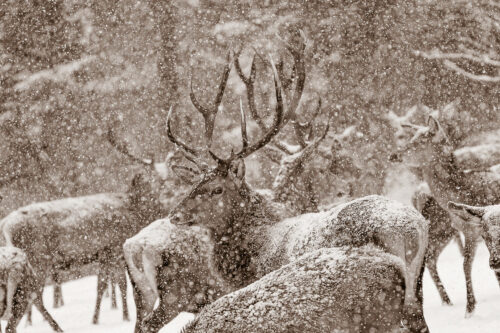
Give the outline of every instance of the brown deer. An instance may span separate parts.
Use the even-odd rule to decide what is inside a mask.
[[[198,166],[198,177],[188,195],[171,211],[169,220],[156,221],[154,225],[163,227],[165,231],[186,228],[193,225],[201,225],[209,230],[209,241],[213,245],[204,245],[204,250],[213,247],[212,252],[203,254],[209,266],[203,268],[204,279],[209,278],[207,295],[216,295],[228,285],[234,290],[247,285],[262,276],[298,259],[302,255],[321,248],[374,244],[404,261],[405,299],[404,311],[399,314],[413,333],[428,331],[423,315],[418,283],[422,270],[425,251],[427,244],[427,221],[413,208],[379,196],[361,198],[338,206],[325,212],[307,214],[283,220],[287,213],[282,206],[267,199],[250,188],[245,179],[245,158],[267,145],[279,132],[287,118],[283,110],[282,91],[278,73],[273,64],[276,102],[274,122],[257,141],[251,144],[247,136],[245,112],[240,108],[242,147],[237,153],[232,152],[229,158],[222,158],[210,150],[214,120],[220,103],[230,67],[227,63],[214,107],[210,109],[201,106],[192,95],[193,104],[204,115],[208,152],[216,165],[210,168],[200,162],[200,153],[175,137],[171,128],[171,108],[167,122],[167,132],[170,140],[183,150],[188,158]],[[160,300],[158,307],[141,323],[136,324],[136,332],[156,332],[177,313],[184,310],[187,302],[198,305],[211,302],[201,293],[197,294],[199,302],[195,303],[194,299],[186,300],[186,296],[195,292],[187,287],[179,291],[179,283],[187,283],[178,275],[186,272],[197,272],[201,267],[191,265],[191,251],[185,256],[178,252],[179,258],[172,258],[168,252],[148,258],[146,253],[139,257],[133,255],[134,242],[127,242],[123,248],[134,290],[137,308],[144,305],[143,292],[153,295],[157,292]],[[303,67],[302,48],[296,49],[290,46],[298,73],[305,73]],[[289,105],[297,105],[301,92],[297,87]],[[177,247],[177,235],[161,235],[165,239],[171,238]],[[187,285],[195,284],[194,279],[198,279],[199,274],[193,274]],[[299,75],[297,85],[304,82]],[[225,284],[216,284],[221,277]],[[184,262],[188,267],[177,263]]]
[[[460,252],[463,253],[463,247],[459,232],[451,226],[453,225],[451,220],[450,213],[445,209],[440,206],[434,197],[420,187],[412,196],[412,204],[429,222],[429,238],[426,257],[425,264],[429,271],[431,277],[438,290],[440,296],[443,303],[449,305],[453,305],[442,283],[437,270],[437,261],[441,253],[451,240],[455,240],[458,245]]]
[[[42,292],[43,290],[36,280],[35,274],[32,268],[28,262],[26,254],[20,249],[8,246],[6,247],[0,247],[0,318],[7,320],[6,333],[15,333],[19,323],[27,309],[28,306],[32,301],[55,332],[62,332],[61,328],[45,308],[42,301]]]
[[[78,269],[90,263],[98,263],[101,276],[117,265],[109,261],[116,258],[108,253],[121,253],[124,241],[154,220],[166,215],[167,211],[160,200],[165,191],[164,184],[164,176],[159,171],[162,167],[150,160],[137,158],[126,149],[125,145],[116,141],[113,131],[109,130],[106,136],[111,145],[134,161],[147,167],[134,177],[127,193],[107,193],[36,203],[15,210],[0,221],[4,244],[18,247],[25,251],[34,270],[40,287],[44,285],[47,277],[71,269]],[[124,319],[129,318],[125,300],[124,305]],[[121,271],[125,272],[124,260],[121,260]],[[120,279],[123,287],[124,277],[123,273]]]
[[[471,205],[487,206],[500,202],[500,177],[495,171],[497,167],[493,166],[476,169],[471,169],[463,166],[472,166],[468,161],[473,150],[467,149],[456,150],[452,144],[437,118],[437,114],[429,114],[426,126],[416,125],[406,122],[400,123],[406,131],[413,131],[411,139],[405,142],[391,158],[395,161],[409,161],[419,168],[423,178],[428,184],[433,196],[442,207],[447,207],[449,201],[461,202]],[[473,290],[471,276],[472,263],[481,233],[480,229],[472,224],[466,223],[452,214],[452,219],[455,227],[464,234],[465,238],[463,263],[466,282],[467,296],[466,317],[472,316],[476,302]],[[500,154],[495,155],[490,153],[487,157],[499,158]],[[498,147],[500,151],[500,145],[491,145],[484,148]],[[495,273],[500,284],[500,271]],[[484,163],[499,163],[495,159]],[[479,154],[472,154],[477,158]]]
[[[198,291],[213,288],[213,284],[208,283],[203,287],[201,281],[207,279],[213,274],[213,280],[223,281],[213,269],[200,275],[200,267],[211,267],[211,257],[206,257],[206,253],[212,253],[212,244],[205,243],[207,236],[200,240],[198,231],[191,234],[174,226],[167,220],[162,223],[153,223],[135,236],[127,240],[123,250],[128,264],[129,276],[134,287],[137,309],[136,331],[138,332],[142,321],[153,309],[158,293],[155,276],[146,276],[151,270],[145,268],[161,264],[166,257],[171,261],[178,257],[190,258],[197,263],[196,267],[187,266],[180,272],[176,272],[178,281],[185,281],[199,275],[197,283],[190,284],[190,288],[175,281],[178,290],[188,290],[193,292],[191,297],[184,296],[176,298],[184,300],[200,299]],[[273,161],[280,164],[280,168],[274,182],[272,191],[264,191],[273,200],[282,204],[275,207],[287,212],[289,216],[313,210],[317,212],[317,202],[313,200],[314,196],[310,186],[304,187],[297,191],[298,184],[302,179],[301,175],[304,171],[305,165],[327,134],[327,130],[314,139],[311,133],[312,122],[320,114],[321,102],[308,123],[295,125],[294,129],[300,126],[300,130],[294,130],[295,140],[300,143],[291,150],[291,145],[272,139],[270,144],[273,148],[272,152],[267,152]],[[254,84],[256,77],[256,65],[254,56],[251,67],[251,74],[247,77],[243,74],[238,57],[239,51],[234,59],[234,65],[240,77],[247,88],[247,96],[252,116],[258,123],[262,131],[268,131],[264,121],[256,111],[254,97]],[[155,327],[162,327],[162,321],[170,320],[180,311],[170,306],[165,309],[158,307],[152,318],[159,318]],[[173,165],[172,170],[187,183],[191,182],[189,171],[190,167]],[[223,73],[217,96],[222,96],[229,75],[230,57],[228,57]],[[209,296],[210,301],[232,290],[231,286],[227,286]],[[196,249],[205,249],[200,253],[179,244],[183,242],[197,244]],[[196,311],[204,302],[185,305],[186,311]],[[340,142],[352,134],[350,130],[333,138]],[[297,89],[303,89],[304,75],[299,73],[298,78],[302,78]],[[191,98],[194,105],[198,105],[195,96],[191,93]],[[213,125],[206,124],[209,130]],[[283,77],[280,65],[280,77]],[[284,158],[277,156],[276,151]],[[303,65],[297,67],[303,69]],[[296,63],[301,64],[301,60]]]
[[[400,332],[401,319],[399,315],[404,304],[405,285],[403,276],[404,264],[399,258],[372,246],[366,246],[359,248],[344,247],[338,248],[326,248],[311,252],[272,272],[246,287],[225,296],[202,309],[195,319],[184,328],[183,333],[261,333],[274,332],[284,333],[365,332]]]

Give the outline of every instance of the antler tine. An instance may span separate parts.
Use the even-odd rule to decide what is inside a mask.
[[[303,38],[298,50],[294,48],[287,43],[286,46],[289,51],[292,55],[294,59],[294,72],[296,75],[296,82],[294,92],[285,118],[284,125],[289,120],[296,121],[296,112],[304,89],[306,77],[305,62],[304,57],[305,41]]]
[[[130,153],[129,151],[123,143],[119,143],[116,139],[113,131],[111,127],[109,126],[108,125],[108,130],[106,136],[107,140],[111,145],[113,147],[118,151],[126,156],[133,161],[147,166],[149,167],[153,167],[154,165],[154,161],[152,160],[142,159]]]
[[[263,137],[257,142],[250,146],[243,147],[241,151],[236,154],[232,155],[232,158],[243,158],[249,155],[263,147],[272,140],[273,137],[279,132],[282,127],[283,117],[283,110],[282,89],[278,74],[274,62],[270,59],[272,65],[277,102],[276,107],[276,114],[273,123],[271,127]],[[242,127],[247,125],[242,123]],[[242,116],[242,120],[244,120],[244,116]]]
[[[167,136],[171,142],[175,144],[175,145],[183,150],[188,153],[194,156],[198,155],[198,153],[195,149],[190,147],[179,139],[176,138],[173,133],[171,127],[171,118],[173,111],[173,106],[171,106],[168,113],[167,118]]]
[[[256,64],[255,60],[257,53],[255,53],[253,57],[249,76],[247,78],[243,72],[239,60],[241,49],[235,54],[234,61],[235,68],[240,78],[245,85],[247,94],[247,98],[251,116],[256,122],[261,129],[265,132],[267,131],[267,127],[262,119],[259,115],[256,108],[255,97],[255,92],[254,85],[256,77]]]
[[[214,127],[216,115],[219,109],[223,96],[226,86],[230,71],[231,59],[231,52],[228,52],[226,62],[217,93],[214,102],[213,106],[210,108],[205,107],[198,102],[194,93],[192,85],[192,75],[191,77],[190,98],[192,102],[195,107],[202,115],[204,119],[205,125],[205,135],[207,142],[208,148],[211,145]]]
[[[242,101],[240,97],[240,103],[241,123],[241,127],[242,145],[242,149],[246,149],[248,145],[248,141],[246,123],[246,116],[244,111]]]

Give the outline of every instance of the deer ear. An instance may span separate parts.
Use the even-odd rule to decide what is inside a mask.
[[[245,164],[243,159],[239,158],[233,161],[232,161],[229,167],[229,174],[231,178],[240,182],[244,181],[245,175]]]
[[[188,167],[179,165],[172,165],[171,168],[175,175],[181,179],[185,183],[190,185],[194,184],[199,174],[197,171]]]
[[[427,122],[429,129],[429,131],[433,136],[437,134],[440,128],[440,125],[438,121],[434,116],[430,115],[429,115]]]

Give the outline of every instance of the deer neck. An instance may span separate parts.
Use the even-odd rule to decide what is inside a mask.
[[[462,169],[457,166],[452,150],[435,148],[432,154],[431,160],[424,165],[424,178],[438,202],[442,206],[446,208],[448,201],[455,201],[464,202],[470,204],[474,204],[477,189],[473,189],[467,181],[467,176]]]
[[[275,204],[256,192],[250,190],[247,192],[248,197],[244,205],[237,203],[232,207],[233,213],[222,222],[224,227],[212,230],[212,236],[215,244],[214,249],[214,255],[217,268],[223,277],[234,286],[240,287],[252,282],[257,278],[256,264],[262,244],[262,233],[267,227],[280,221],[279,208]]]

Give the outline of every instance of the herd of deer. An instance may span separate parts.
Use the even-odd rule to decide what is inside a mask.
[[[213,105],[204,107],[190,90],[191,102],[204,118],[206,148],[194,149],[177,137],[172,130],[172,107],[167,117],[167,135],[186,159],[185,164],[171,165],[169,157],[165,161],[179,178],[191,184],[190,192],[169,212],[160,200],[165,184],[165,175],[156,171],[162,168],[155,161],[137,158],[109,131],[107,137],[112,146],[146,168],[133,178],[127,193],[106,193],[33,204],[17,209],[0,221],[3,246],[0,250],[0,313],[8,322],[6,332],[13,332],[32,301],[55,331],[63,331],[44,307],[41,295],[47,280],[58,273],[96,263],[98,267],[97,305],[93,322],[97,324],[100,302],[108,280],[117,281],[123,294],[124,319],[128,319],[125,296],[127,271],[131,282],[137,313],[135,333],[156,332],[182,311],[199,313],[184,332],[428,332],[422,305],[422,276],[425,263],[444,303],[451,303],[436,271],[436,261],[443,248],[453,239],[462,244],[459,231],[465,235],[464,268],[467,284],[467,314],[473,313],[475,302],[471,280],[471,265],[477,243],[483,237],[490,253],[490,264],[500,282],[500,177],[480,183],[470,181],[471,172],[461,169],[439,122],[431,115],[427,126],[400,124],[416,134],[392,156],[394,160],[418,155],[423,176],[432,194],[417,190],[413,198],[414,208],[377,195],[359,198],[322,211],[298,197],[296,206],[287,192],[291,182],[297,182],[307,160],[328,134],[329,125],[315,139],[310,132],[311,124],[300,124],[296,113],[305,84],[304,42],[297,47],[285,45],[293,60],[293,78],[286,79],[281,66],[268,61],[274,77],[275,111],[270,127],[258,115],[255,99],[256,57],[252,62],[249,76],[245,76],[239,62],[239,53],[227,59]],[[245,112],[240,104],[242,149],[223,158],[211,148],[215,121],[233,63],[245,86],[251,115],[263,134],[253,144],[248,138]],[[252,189],[245,180],[245,158],[267,145],[287,153],[269,196]],[[277,140],[276,136],[287,123],[292,124],[298,147],[293,149]],[[202,159],[210,156],[212,168]],[[284,94],[290,95],[289,102],[284,102]]]

